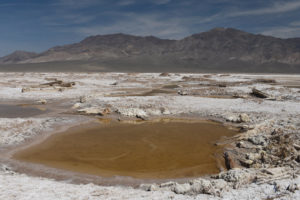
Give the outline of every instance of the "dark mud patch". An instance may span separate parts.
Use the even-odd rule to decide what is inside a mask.
[[[166,94],[174,94],[178,93],[174,90],[166,89],[151,89],[153,90],[143,91],[139,92],[141,93],[131,92],[131,93],[129,92],[124,94],[124,93],[115,94],[113,95],[108,95],[111,96],[118,96],[116,97],[123,96],[154,96]]]
[[[174,84],[172,85],[166,85],[161,88],[165,89],[172,89],[179,88],[179,86]]]
[[[153,90],[145,92],[141,94],[137,95],[138,96],[154,96],[160,94],[170,94],[174,93],[175,95],[176,91],[169,90],[157,89],[153,89]]]

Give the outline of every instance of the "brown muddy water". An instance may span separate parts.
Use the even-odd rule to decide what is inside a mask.
[[[36,107],[24,105],[16,105],[4,104],[0,104],[0,117],[3,118],[18,118],[31,117],[45,113],[46,110]]]
[[[31,147],[15,154],[13,158],[23,161],[37,163],[52,167],[106,177],[119,176],[128,176],[136,178],[148,179],[163,179],[174,178],[195,177],[219,172],[219,166],[215,155],[222,152],[221,147],[213,144],[223,137],[230,137],[237,133],[233,130],[229,129],[220,124],[212,122],[186,121],[175,120],[167,122],[163,121],[155,122],[147,122],[135,124],[121,123],[114,122],[107,124],[94,123],[84,127],[78,127],[72,128],[65,132],[53,135],[40,144]]]

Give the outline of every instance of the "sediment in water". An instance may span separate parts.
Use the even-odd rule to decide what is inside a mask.
[[[215,142],[223,137],[230,137],[237,133],[217,123],[198,121],[175,121],[148,122],[135,124],[126,124],[114,122],[107,124],[94,123],[84,127],[74,127],[63,133],[54,135],[41,143],[24,150],[15,154],[13,157],[19,160],[47,165],[47,166],[106,177],[117,176],[130,176],[136,178],[149,178],[153,179],[193,177],[220,172],[216,159],[215,154],[219,152],[221,147],[213,145]]]

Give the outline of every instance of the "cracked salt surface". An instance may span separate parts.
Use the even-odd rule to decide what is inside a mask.
[[[0,118],[0,146],[9,145],[14,145],[19,144],[29,138],[31,138],[36,135],[41,133],[42,132],[54,130],[55,125],[58,125],[62,123],[67,124],[75,123],[73,119],[61,117],[56,117],[58,118]]]
[[[281,191],[275,192],[274,184],[265,184],[259,185],[255,184],[251,184],[246,187],[242,187],[236,190],[232,190],[224,192],[221,197],[202,194],[195,196],[179,195],[166,190],[152,191],[148,192],[141,190],[128,187],[120,187],[116,186],[112,187],[105,187],[92,184],[78,185],[55,181],[50,179],[30,177],[26,175],[13,173],[8,170],[4,171],[0,171],[0,199],[35,200],[51,200],[55,199],[72,200],[74,199],[81,200],[89,199],[87,200],[128,199],[173,199],[184,200],[195,199],[199,200],[214,199],[235,200],[246,199],[244,200],[266,199],[270,198],[275,199],[300,199],[300,191],[298,190],[293,193],[287,193],[287,195],[280,197]],[[291,180],[280,180],[275,182],[283,190],[288,186]],[[292,181],[295,183],[300,184],[300,179],[298,178]],[[279,197],[276,198],[277,194]]]

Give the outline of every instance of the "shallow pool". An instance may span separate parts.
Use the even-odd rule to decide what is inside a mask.
[[[233,136],[236,132],[227,128],[220,124],[211,122],[181,121],[176,120],[168,122],[148,122],[135,124],[119,123],[115,122],[107,124],[94,123],[89,125],[76,127],[72,128],[66,132],[53,135],[44,142],[15,154],[15,158],[24,161],[38,163],[57,168],[103,176],[129,176],[137,178],[171,178],[194,177],[206,174],[217,173],[219,170],[216,159],[215,154],[220,153],[220,147],[213,144],[221,138]]]

